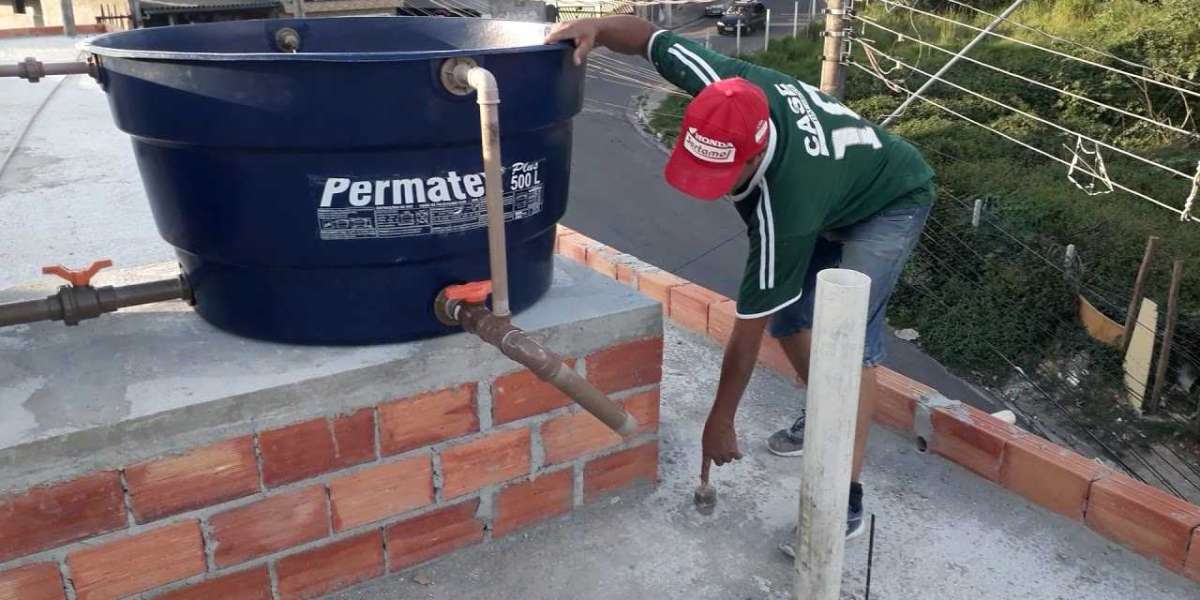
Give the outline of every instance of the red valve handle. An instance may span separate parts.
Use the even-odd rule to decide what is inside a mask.
[[[81,287],[90,285],[91,278],[102,269],[113,266],[112,260],[107,259],[94,261],[90,266],[82,270],[78,270],[70,269],[61,265],[46,266],[41,269],[43,274],[55,275],[63,279],[72,285],[77,287]]]
[[[449,286],[443,290],[447,299],[471,303],[480,304],[484,303],[492,292],[492,282],[488,280]]]

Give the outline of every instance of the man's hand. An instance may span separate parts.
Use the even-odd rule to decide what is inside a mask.
[[[656,28],[649,22],[639,18],[627,15],[619,15],[600,18],[583,19],[555,25],[547,36],[544,43],[550,44],[566,41],[572,41],[576,48],[574,55],[575,63],[580,66],[589,53],[597,46],[604,47],[621,54],[634,55],[645,55],[648,43]]]
[[[545,44],[552,44],[564,41],[572,41],[576,48],[574,55],[575,65],[582,65],[584,60],[595,46],[600,27],[597,19],[582,19],[565,23],[559,23],[555,25],[545,39]]]
[[[741,459],[742,455],[738,449],[736,433],[732,419],[721,415],[710,413],[705,425],[702,437],[702,446],[703,458],[710,460],[719,466]]]

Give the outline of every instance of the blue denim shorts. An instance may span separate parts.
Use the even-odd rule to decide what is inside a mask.
[[[880,365],[885,356],[884,334],[887,303],[910,255],[918,242],[932,207],[926,204],[886,210],[865,221],[825,233],[817,244],[806,275],[802,299],[773,315],[769,333],[776,338],[789,336],[812,328],[816,278],[817,272],[829,268],[843,268],[862,272],[870,277],[871,283],[863,365],[868,368]],[[917,192],[933,195],[932,188]]]

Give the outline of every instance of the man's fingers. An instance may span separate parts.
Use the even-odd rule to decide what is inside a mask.
[[[575,65],[582,65],[585,59],[592,49],[594,44],[594,39],[586,37],[576,38]]]

